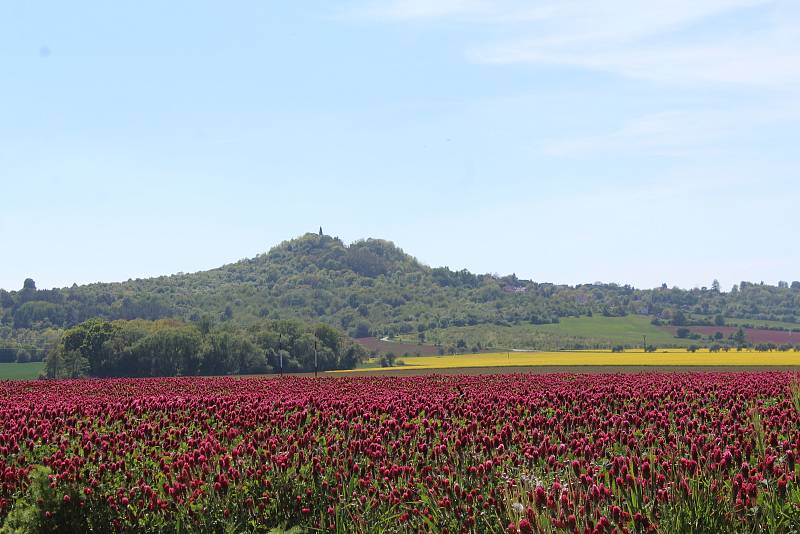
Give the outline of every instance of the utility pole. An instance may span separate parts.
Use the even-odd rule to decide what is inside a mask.
[[[317,341],[315,341],[314,348],[314,355],[315,371],[314,369],[316,379],[318,371],[318,366],[317,347]]]
[[[646,354],[647,350],[646,335],[643,335],[643,350]]]

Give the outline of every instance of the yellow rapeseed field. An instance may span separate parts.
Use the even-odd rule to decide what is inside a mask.
[[[515,366],[800,366],[800,352],[774,352],[736,351],[713,353],[706,351],[691,353],[684,350],[672,349],[652,353],[634,352],[613,353],[609,351],[533,352],[510,352],[414,357],[401,358],[405,365],[390,368],[374,367],[361,368],[354,371],[375,370],[459,368]]]

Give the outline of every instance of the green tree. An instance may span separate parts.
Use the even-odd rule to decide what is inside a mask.
[[[746,342],[746,335],[742,327],[739,327],[733,337],[734,342],[739,346],[743,346]]]
[[[63,363],[61,371],[61,376],[68,378],[79,378],[87,376],[89,369],[89,361],[77,350],[71,350],[65,352],[63,355]]]
[[[364,338],[370,336],[370,328],[368,323],[362,321],[357,324],[354,337],[359,338]]]
[[[678,309],[673,316],[672,323],[675,326],[686,326],[688,322],[686,315],[683,311]]]
[[[64,307],[60,305],[42,301],[27,301],[17,308],[13,313],[14,327],[18,329],[29,328],[37,326],[37,323],[45,323],[49,325],[61,326],[66,318]]]
[[[201,338],[197,329],[190,327],[164,327],[155,331],[139,341],[131,350],[137,363],[135,373],[139,376],[162,376],[193,375],[197,374],[201,364],[200,354],[201,344]]]
[[[205,350],[202,356],[202,364],[200,368],[202,374],[240,374],[263,373],[271,371],[270,367],[267,363],[265,353],[257,348],[251,340],[243,335],[227,331],[214,332],[207,337]]]
[[[65,356],[69,353],[76,352],[88,363],[89,368],[88,373],[92,376],[110,376],[109,372],[105,369],[108,365],[108,358],[103,349],[103,344],[114,335],[117,328],[110,322],[94,318],[66,331],[63,336],[61,342]]]
[[[45,363],[45,368],[44,372],[46,378],[55,379],[62,376],[63,362],[63,349],[60,345],[51,349],[46,358]]]
[[[13,307],[15,302],[14,299],[9,292],[3,289],[0,289],[0,307],[5,308],[9,308]]]

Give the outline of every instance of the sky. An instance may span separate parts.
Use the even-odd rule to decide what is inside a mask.
[[[560,283],[616,282],[641,287],[700,287],[719,279],[724,289],[740,281],[800,280],[800,2],[793,0],[674,0],[654,3],[629,0],[379,0],[267,2],[259,1],[44,1],[0,2],[0,288],[18,289],[29,276],[42,288],[204,270],[264,252],[282,241],[319,228],[348,242],[367,237],[387,238],[426,264]]]

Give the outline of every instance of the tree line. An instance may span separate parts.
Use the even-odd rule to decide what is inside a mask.
[[[208,318],[191,323],[170,319],[153,321],[143,320],[115,320],[91,319],[65,331],[59,342],[47,355],[44,373],[47,378],[106,377],[138,377],[249,374],[319,371],[351,368],[367,356],[363,347],[352,342],[342,333],[327,325],[306,323],[294,320],[264,321],[245,327],[230,324],[216,325]]]

